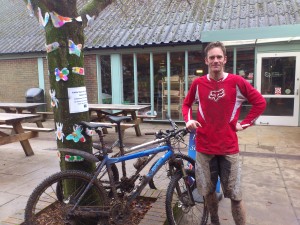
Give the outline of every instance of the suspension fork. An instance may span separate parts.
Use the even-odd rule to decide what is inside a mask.
[[[183,176],[182,176],[186,187],[187,193],[189,197],[189,204],[190,206],[194,206],[195,204],[194,198],[192,193],[191,186],[189,183],[189,177],[187,173],[185,167],[184,169],[183,160],[181,159],[179,159],[180,161],[181,172]],[[178,193],[180,193],[180,189],[178,184],[177,183],[176,188]]]

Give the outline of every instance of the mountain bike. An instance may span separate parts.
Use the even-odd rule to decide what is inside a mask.
[[[112,115],[106,117],[112,124],[116,124],[116,129],[118,132],[118,138],[113,143],[113,144],[108,146],[104,141],[104,135],[102,129],[98,129],[99,124],[96,124],[92,127],[84,122],[79,123],[84,127],[93,130],[97,133],[99,139],[99,143],[93,143],[93,147],[97,150],[96,154],[101,161],[102,159],[102,149],[105,148],[108,153],[111,153],[111,157],[115,157],[120,156],[137,151],[146,147],[153,146],[156,142],[151,141],[138,145],[134,146],[130,148],[125,147],[122,134],[121,133],[121,122],[131,122],[131,116],[110,116]],[[192,158],[180,152],[180,148],[186,148],[187,146],[183,140],[180,142],[173,143],[173,148],[175,148],[178,153],[174,153],[174,158],[180,158],[184,161],[184,165],[189,166],[189,168],[194,168],[195,164],[195,160]],[[149,157],[138,158],[136,162],[133,164],[136,170],[134,175],[130,178],[131,188],[134,184],[140,173],[156,155],[155,153]],[[166,177],[171,178],[174,166],[167,161],[164,166],[166,173]],[[112,163],[111,167],[115,181],[117,182],[120,178],[119,171],[116,165]],[[145,135],[154,135],[157,140],[163,137],[163,133],[161,130],[157,132],[146,132]],[[105,179],[105,175],[108,173],[103,172],[99,177],[106,188],[109,188],[109,180]],[[126,173],[126,166],[125,162],[122,162],[122,180],[128,180]],[[149,187],[152,189],[157,189],[156,184],[156,179],[160,178],[153,177],[149,182]],[[174,130],[178,128],[176,124],[170,119],[169,120]],[[155,165],[158,159],[151,165],[150,170]],[[101,128],[111,128],[108,124]],[[117,147],[117,153],[112,151]],[[181,143],[184,147],[179,146],[179,143]],[[166,117],[169,118],[168,114]],[[126,183],[129,184],[129,182]]]
[[[33,192],[30,196],[25,209],[25,224],[29,225],[50,224],[125,224],[129,216],[128,210],[131,204],[140,194],[145,187],[163,165],[168,161],[174,171],[167,191],[166,202],[166,206],[167,216],[169,224],[178,224],[178,215],[182,218],[189,218],[196,215],[199,223],[206,224],[208,213],[204,199],[196,193],[196,184],[194,171],[185,169],[182,158],[175,157],[173,145],[174,143],[183,141],[183,137],[188,133],[186,129],[178,129],[172,121],[172,129],[158,132],[160,138],[152,141],[151,144],[159,146],[144,149],[141,151],[130,153],[115,157],[110,157],[106,148],[102,149],[101,157],[82,151],[71,149],[58,149],[63,153],[69,153],[78,155],[89,161],[98,163],[95,170],[92,174],[86,172],[74,170],[69,170],[58,172],[47,178],[35,188]],[[124,162],[128,160],[146,157],[150,158],[159,153],[164,153],[146,175],[132,176],[131,179],[139,182],[133,186],[129,178],[117,182],[111,169],[113,164]],[[106,169],[109,180],[109,192],[104,186],[98,176]],[[96,129],[97,125],[95,124],[83,122],[87,127]],[[45,212],[47,216],[41,217]],[[174,209],[179,213],[174,214]],[[143,162],[148,164],[150,160]]]

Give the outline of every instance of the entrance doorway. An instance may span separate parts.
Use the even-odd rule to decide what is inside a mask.
[[[257,55],[257,88],[261,93],[267,102],[267,106],[262,116],[257,119],[256,124],[267,125],[275,125],[298,126],[299,108],[299,84],[300,62],[300,53],[262,53]]]

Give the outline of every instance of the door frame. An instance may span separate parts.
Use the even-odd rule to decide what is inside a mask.
[[[299,91],[300,69],[300,52],[278,52],[274,53],[257,53],[256,82],[256,87],[259,92],[261,92],[261,81],[262,63],[262,59],[268,57],[296,57],[295,74],[295,79],[294,94],[292,95],[269,95],[263,94],[264,99],[265,98],[294,98],[294,105],[293,116],[268,116],[262,115],[256,120],[256,124],[259,125],[271,125],[294,126],[298,126],[299,122],[299,107],[300,103],[299,98]]]

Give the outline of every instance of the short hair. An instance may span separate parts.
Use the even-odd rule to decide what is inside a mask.
[[[208,51],[214,48],[220,48],[223,52],[224,56],[226,56],[226,49],[223,43],[218,41],[216,42],[212,42],[207,45],[204,50],[205,54],[205,57],[207,57]]]

